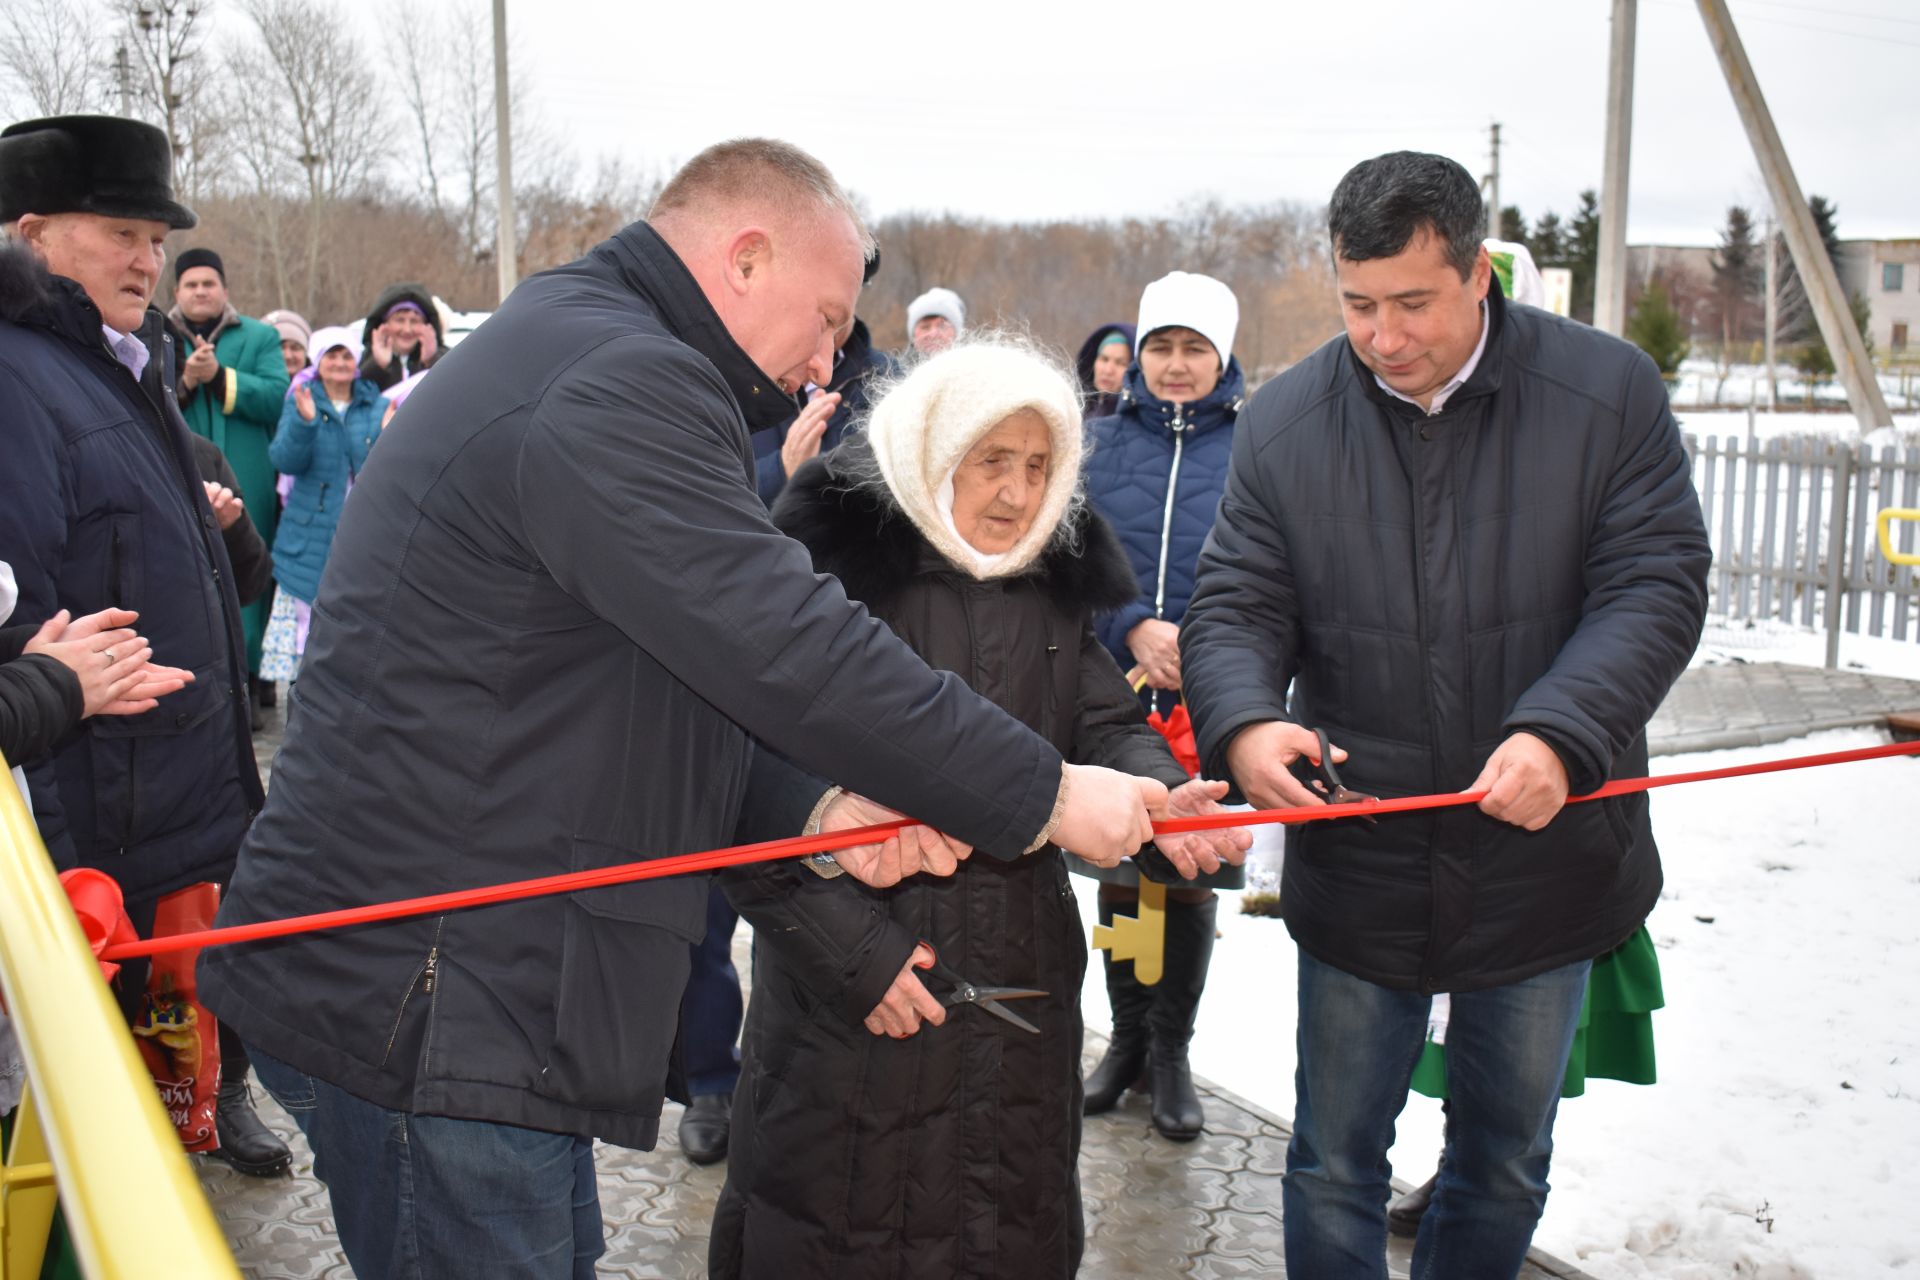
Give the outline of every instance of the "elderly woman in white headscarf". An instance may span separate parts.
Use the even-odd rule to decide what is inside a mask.
[[[949,879],[917,878],[883,891],[782,863],[734,880],[728,891],[755,927],[758,946],[731,1137],[729,1176],[714,1223],[710,1268],[713,1277],[1073,1276],[1084,1246],[1076,1168],[1081,1115],[1079,994],[1087,962],[1086,940],[1061,854],[1045,848],[1009,860],[976,855]],[[921,363],[875,403],[866,432],[798,471],[774,508],[774,520],[931,665],[949,671],[1051,740],[1068,760],[1152,776],[1173,789],[1172,813],[1216,812],[1225,785],[1187,779],[1093,631],[1093,616],[1134,598],[1138,584],[1112,532],[1080,496],[1081,411],[1074,375],[1021,342],[973,337]],[[1162,841],[1162,851],[1207,869],[1242,858],[1250,837],[1237,830]],[[955,981],[1044,992],[1005,1004],[1036,1029],[1027,1031],[974,1004],[943,1005]]]

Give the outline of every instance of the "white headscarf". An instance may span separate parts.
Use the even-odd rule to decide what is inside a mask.
[[[1009,339],[988,337],[964,341],[920,363],[873,406],[867,432],[881,475],[899,508],[936,549],[955,566],[980,579],[1014,576],[1028,568],[1047,546],[1068,510],[1076,491],[1083,452],[1079,393],[1073,375],[1026,345]],[[1036,413],[1046,425],[1053,446],[1046,491],[1031,526],[1009,551],[995,556],[979,552],[960,535],[953,521],[954,478],[960,464],[988,430],[1024,409]]]

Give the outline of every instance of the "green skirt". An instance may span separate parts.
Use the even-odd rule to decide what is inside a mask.
[[[1587,1078],[1607,1078],[1645,1086],[1656,1082],[1656,1066],[1651,1013],[1665,1006],[1657,955],[1649,933],[1644,926],[1619,947],[1594,961],[1561,1091],[1562,1098],[1584,1095]],[[1429,1039],[1414,1070],[1410,1088],[1427,1096],[1445,1099],[1448,1095],[1444,1045]]]

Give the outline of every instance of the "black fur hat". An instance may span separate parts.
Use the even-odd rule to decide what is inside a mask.
[[[193,211],[173,199],[171,150],[166,134],[154,126],[116,116],[77,115],[23,121],[0,132],[0,223],[11,222],[25,214],[86,213],[163,222],[175,229],[192,228],[198,221]]]

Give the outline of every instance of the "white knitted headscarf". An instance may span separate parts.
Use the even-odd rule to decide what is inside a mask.
[[[1072,374],[1018,340],[990,336],[966,340],[919,363],[872,407],[867,432],[880,473],[896,504],[926,539],[952,564],[979,579],[1013,576],[1026,570],[1049,544],[1075,498],[1083,453],[1079,394]],[[1051,438],[1052,456],[1045,495],[1031,526],[1011,549],[995,556],[977,551],[959,535],[952,516],[955,474],[961,462],[989,429],[1023,410],[1033,411],[1045,422]]]

